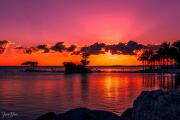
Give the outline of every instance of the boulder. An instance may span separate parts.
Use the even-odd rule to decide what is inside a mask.
[[[124,120],[180,120],[180,90],[178,89],[176,90],[167,91],[165,92],[160,90],[150,91],[143,91],[137,98],[134,102],[133,107],[125,111],[121,116]]]
[[[37,120],[57,120],[58,118],[58,117],[54,112],[50,112],[48,113],[47,113],[43,115],[36,119]]]
[[[78,109],[73,109],[61,114],[57,115],[54,113],[48,113],[44,115],[43,115],[36,119],[37,120],[122,120],[121,117],[116,115],[116,114],[109,112],[101,110],[91,110],[84,108],[76,108]]]
[[[132,108],[128,108],[128,109],[124,111],[121,115],[121,116],[123,119],[124,120],[132,120],[132,114],[134,109]]]

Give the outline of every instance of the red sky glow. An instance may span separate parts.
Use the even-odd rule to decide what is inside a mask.
[[[75,44],[79,46],[89,45],[97,42],[109,44],[116,44],[120,42],[126,43],[130,40],[134,40],[139,43],[144,44],[159,44],[165,41],[174,41],[180,39],[180,1],[178,0],[0,0],[0,40],[7,40],[12,42],[14,46],[20,45],[26,47],[35,46],[41,44],[54,44],[58,42],[63,42],[68,45]],[[0,55],[1,60],[0,65],[18,65],[23,61],[30,59],[40,61],[40,65],[63,65],[60,63],[67,60],[78,61],[78,56],[76,60],[72,55],[67,57],[64,53],[42,54],[36,55],[34,54],[30,55],[14,52],[8,48],[5,53],[1,54]],[[140,64],[135,58],[134,56],[128,57],[125,55],[110,55],[107,54],[103,55],[99,55],[91,56],[92,61],[91,65],[107,65],[107,60],[110,64],[121,64],[125,65]],[[63,59],[55,62],[53,61],[63,57]],[[105,62],[98,62],[105,58],[106,58]],[[11,60],[9,60],[9,55],[13,56]],[[48,57],[48,62],[43,60]],[[113,56],[115,56],[113,60]]]

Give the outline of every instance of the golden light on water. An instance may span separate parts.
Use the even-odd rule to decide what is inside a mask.
[[[110,78],[112,77],[107,77],[104,82],[105,82],[105,86],[106,90],[105,88],[106,92],[105,92],[108,98],[112,98],[110,97],[114,96],[118,97],[119,93],[118,88],[119,90],[119,80],[115,79]]]

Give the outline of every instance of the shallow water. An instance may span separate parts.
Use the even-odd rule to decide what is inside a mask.
[[[84,107],[92,109],[101,109],[113,112],[119,115],[126,109],[132,106],[133,100],[144,90],[149,90],[162,89],[164,90],[177,88],[180,83],[180,76],[173,74],[154,74],[132,73],[95,73],[80,75],[82,74],[76,74],[66,75],[62,73],[16,73],[9,72],[0,74],[0,112],[13,112],[17,113],[16,119],[23,119],[30,120],[39,116],[47,112],[52,111],[59,113],[66,111],[70,109],[80,107]]]

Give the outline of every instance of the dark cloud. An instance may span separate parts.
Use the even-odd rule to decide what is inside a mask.
[[[143,45],[131,40],[129,42],[125,43],[119,42],[121,43],[116,44],[108,45],[110,44],[100,43],[95,43],[91,45],[87,46],[79,47],[79,48],[75,45],[71,45],[68,47],[63,43],[65,42],[58,42],[52,46],[49,46],[45,44],[36,46],[37,47],[24,48],[21,46],[17,46],[15,49],[23,50],[25,54],[31,54],[39,51],[43,53],[49,53],[50,51],[59,52],[61,52],[60,53],[65,51],[67,52],[71,52],[72,55],[78,55],[82,53],[88,53],[92,55],[104,54],[109,51],[113,54],[117,54],[132,55],[136,55],[136,51],[144,49],[149,49],[156,50],[158,49],[160,45]],[[80,49],[77,52],[76,48]]]
[[[123,43],[117,43],[119,44],[107,45],[106,46],[106,51],[109,51],[113,54],[123,54],[123,51],[126,51],[126,45]]]
[[[66,48],[66,49],[68,52],[72,52],[78,47],[75,45],[71,45],[71,46]]]
[[[31,54],[39,51],[37,47],[28,47],[28,48],[20,46],[16,46],[14,49],[18,50],[22,50],[25,54]]]
[[[83,47],[81,48],[80,52],[84,53],[84,52],[96,55],[100,54],[104,54],[103,47],[105,50],[106,45],[103,43],[95,43],[89,46]]]
[[[23,50],[24,53],[29,54],[35,53],[38,52],[45,53],[49,53],[50,51],[61,52],[67,51],[68,52],[73,52],[77,47],[76,45],[72,45],[68,47],[67,48],[65,44],[64,46],[64,42],[57,42],[56,44],[52,46],[45,44],[39,45],[35,47],[27,47],[17,46],[13,49],[22,50]]]
[[[141,49],[145,47],[144,45],[140,44],[136,43],[138,42],[133,41],[129,41],[126,46],[128,49],[132,51]]]
[[[6,40],[1,40],[0,43],[0,54],[3,54],[8,46],[8,45],[10,42]]]
[[[102,43],[96,43],[92,45],[84,47],[82,47],[80,51],[77,53],[86,52],[94,55],[103,54],[108,51],[109,51],[113,54],[120,54],[129,55],[133,55],[137,54],[135,52],[135,50],[140,50],[145,48],[147,47],[134,41],[129,41],[127,44],[123,43],[119,42],[121,43],[109,45]]]
[[[154,50],[158,50],[160,47],[160,45],[147,45],[146,48],[149,49]]]
[[[38,45],[37,48],[38,50],[42,50],[44,54],[45,53],[49,53],[50,51],[50,47],[48,45],[44,44],[45,45]]]
[[[127,44],[123,43],[121,43],[121,42],[117,44],[109,45],[106,46],[106,50],[111,50],[109,51],[113,54],[119,54],[130,55],[134,55],[135,54],[135,50],[139,50],[143,48],[144,48],[144,46],[140,44],[136,43],[138,42],[133,41],[129,41]]]
[[[64,52],[62,51],[66,50],[66,45],[65,47],[64,42],[57,42],[53,47],[52,45],[51,49],[57,52]]]
[[[31,47],[29,48],[25,48],[23,52],[27,54],[30,54],[38,52],[38,49],[35,47]]]

